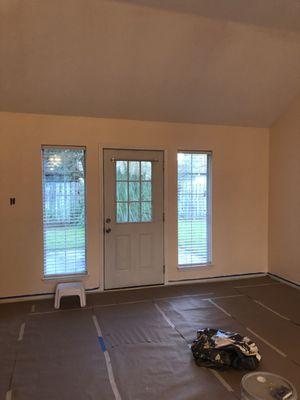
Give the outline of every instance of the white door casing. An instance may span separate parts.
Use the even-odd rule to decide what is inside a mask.
[[[104,215],[105,289],[161,284],[164,280],[163,227],[163,151],[104,149]]]

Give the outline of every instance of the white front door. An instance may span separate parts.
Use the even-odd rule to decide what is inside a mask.
[[[105,254],[105,289],[128,287],[145,285],[162,284],[164,279],[163,242],[163,152],[158,151],[122,150],[104,149],[104,220]]]

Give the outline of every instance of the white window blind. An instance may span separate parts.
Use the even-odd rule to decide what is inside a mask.
[[[211,262],[210,247],[210,157],[210,153],[190,152],[179,152],[177,157],[178,165],[178,264],[181,266],[189,266],[205,264]]]
[[[58,275],[81,274],[86,272],[86,216],[85,193],[85,148],[59,147],[52,147],[44,146],[42,150],[43,176],[43,222],[44,244],[44,276]]]

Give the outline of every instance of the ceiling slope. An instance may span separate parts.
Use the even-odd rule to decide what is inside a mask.
[[[291,31],[300,31],[300,0],[250,0],[184,0],[113,0],[123,3],[129,3],[147,7],[151,7],[179,12],[194,14],[214,19],[219,19],[270,28],[290,30]]]
[[[6,111],[88,116],[164,121],[269,127],[280,115],[300,90],[300,29],[294,18],[299,9],[299,1],[285,0],[289,5],[295,4],[294,13],[280,10],[284,18],[278,18],[278,8],[266,20],[266,7],[252,16],[242,12],[236,1],[228,0],[228,7],[236,12],[217,6],[219,2],[211,0],[212,8],[205,1],[153,0],[63,0],[0,0],[0,110]],[[280,1],[265,0],[270,6]],[[239,4],[247,5],[250,1],[238,0]],[[202,2],[203,9],[195,7]]]

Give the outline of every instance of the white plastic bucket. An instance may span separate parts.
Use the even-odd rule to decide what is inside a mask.
[[[297,400],[297,393],[295,388],[292,383],[287,380],[281,376],[266,372],[253,372],[255,373],[250,373],[244,376],[241,382],[241,400],[275,400],[280,399],[293,400]],[[276,397],[275,394],[276,390],[278,394],[280,388],[286,390],[286,397]]]

